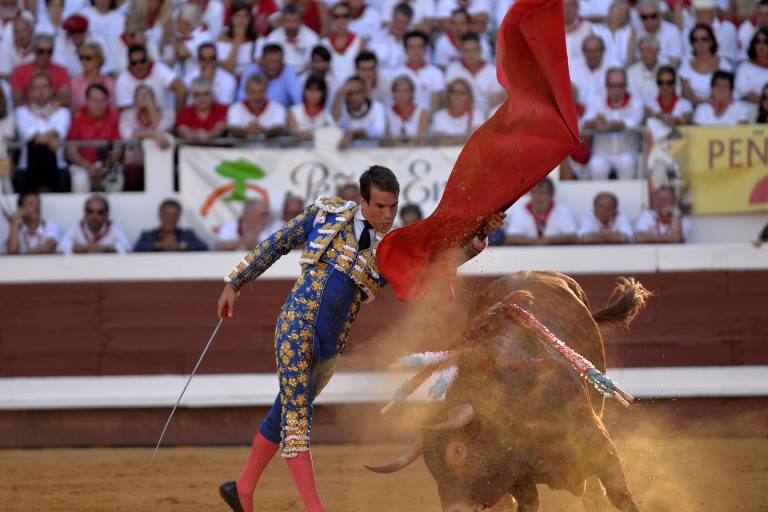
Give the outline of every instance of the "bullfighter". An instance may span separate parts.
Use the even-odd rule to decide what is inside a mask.
[[[398,206],[399,184],[393,172],[386,167],[374,165],[361,175],[359,204],[336,197],[319,199],[245,256],[228,276],[217,306],[218,318],[232,317],[236,299],[242,287],[262,274],[281,256],[296,248],[302,248],[301,274],[285,302],[278,317],[275,332],[275,348],[280,391],[271,409],[262,422],[253,440],[251,453],[238,480],[226,482],[219,487],[221,496],[235,512],[253,512],[253,492],[261,473],[280,447],[301,496],[305,509],[311,512],[325,511],[316,487],[310,447],[313,401],[328,382],[347,342],[350,327],[363,303],[371,302],[387,281],[378,273],[375,259],[377,247],[384,235],[392,229]],[[505,215],[497,212],[487,219],[478,233],[462,245],[464,261],[475,256],[486,247],[488,234],[500,227]]]

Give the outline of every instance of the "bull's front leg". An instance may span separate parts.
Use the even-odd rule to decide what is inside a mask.
[[[615,508],[623,512],[640,512],[627,484],[621,461],[614,448],[612,442],[606,439],[607,443],[601,447],[593,461],[593,472],[599,478],[605,489],[609,501]]]
[[[538,512],[539,508],[539,498],[538,491],[535,484],[530,481],[526,481],[522,482],[517,482],[510,492],[514,497],[517,502],[517,512]]]

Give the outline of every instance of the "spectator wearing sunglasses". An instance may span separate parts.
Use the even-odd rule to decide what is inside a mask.
[[[47,34],[39,34],[33,38],[34,60],[30,63],[20,65],[14,69],[11,78],[11,83],[14,105],[21,105],[29,101],[29,91],[33,78],[39,74],[44,74],[49,77],[53,88],[54,100],[61,105],[69,106],[71,96],[68,73],[66,69],[52,62],[52,56],[54,48],[54,37]]]
[[[197,50],[197,57],[198,65],[188,74],[184,78],[186,88],[189,90],[193,82],[199,79],[207,80],[213,84],[212,92],[216,101],[223,105],[229,105],[234,101],[237,87],[237,78],[221,66],[218,60],[217,47],[213,42],[208,42],[200,45]],[[191,103],[195,99],[190,99]]]
[[[661,13],[658,0],[640,0],[637,5],[637,10],[641,23],[637,35],[638,39],[645,35],[649,35],[655,37],[659,44],[659,61],[663,64],[670,64],[676,68],[683,59],[683,36],[679,29],[675,24],[662,19]],[[637,58],[641,57],[638,53]]]
[[[741,63],[736,74],[735,83],[735,96],[739,99],[755,104],[759,102],[761,89],[768,81],[768,28],[759,28],[753,37],[749,45],[748,52],[749,60]]]
[[[64,254],[81,253],[124,253],[129,251],[131,246],[123,229],[109,217],[109,204],[105,196],[94,195],[86,199],[83,219],[70,226],[62,238],[59,247]]]
[[[689,124],[693,111],[693,106],[687,99],[679,97],[676,91],[676,70],[671,66],[661,66],[656,75],[656,82],[658,89],[658,95],[651,101],[647,101],[645,104],[646,117],[656,119],[660,122],[669,127],[686,124]]]
[[[74,77],[71,82],[72,95],[71,104],[72,112],[76,112],[86,105],[86,91],[91,84],[100,84],[108,91],[110,108],[116,108],[115,93],[115,81],[111,76],[104,74],[102,69],[104,65],[104,56],[101,45],[95,42],[89,42],[82,45],[79,49],[79,59],[82,64],[82,73]]]
[[[119,74],[116,84],[117,105],[121,110],[132,106],[136,88],[140,85],[146,85],[151,89],[156,100],[160,104],[165,105],[166,94],[169,90],[175,94],[174,102],[176,111],[182,110],[186,102],[186,89],[183,83],[171,69],[161,62],[150,60],[146,47],[142,45],[134,45],[128,48],[128,68]]]

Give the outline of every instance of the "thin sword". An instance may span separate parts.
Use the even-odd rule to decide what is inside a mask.
[[[150,465],[154,465],[158,451],[167,429],[182,398],[186,390],[202,361],[205,355],[212,343],[225,317],[224,315],[218,322],[213,332],[203,350],[198,360],[178,398],[166,422],[156,446],[151,460]]]

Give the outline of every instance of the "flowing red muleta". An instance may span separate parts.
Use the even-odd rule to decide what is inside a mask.
[[[519,0],[508,12],[501,25],[497,42],[497,77],[509,96],[497,112],[474,133],[464,147],[453,169],[440,202],[433,214],[422,221],[389,233],[377,249],[377,263],[381,272],[390,282],[398,299],[406,301],[416,300],[426,292],[436,277],[452,279],[455,275],[455,262],[450,258],[451,251],[479,230],[486,218],[494,212],[505,210],[543,178],[579,145],[579,137],[576,111],[573,99],[567,61],[562,0]]]

